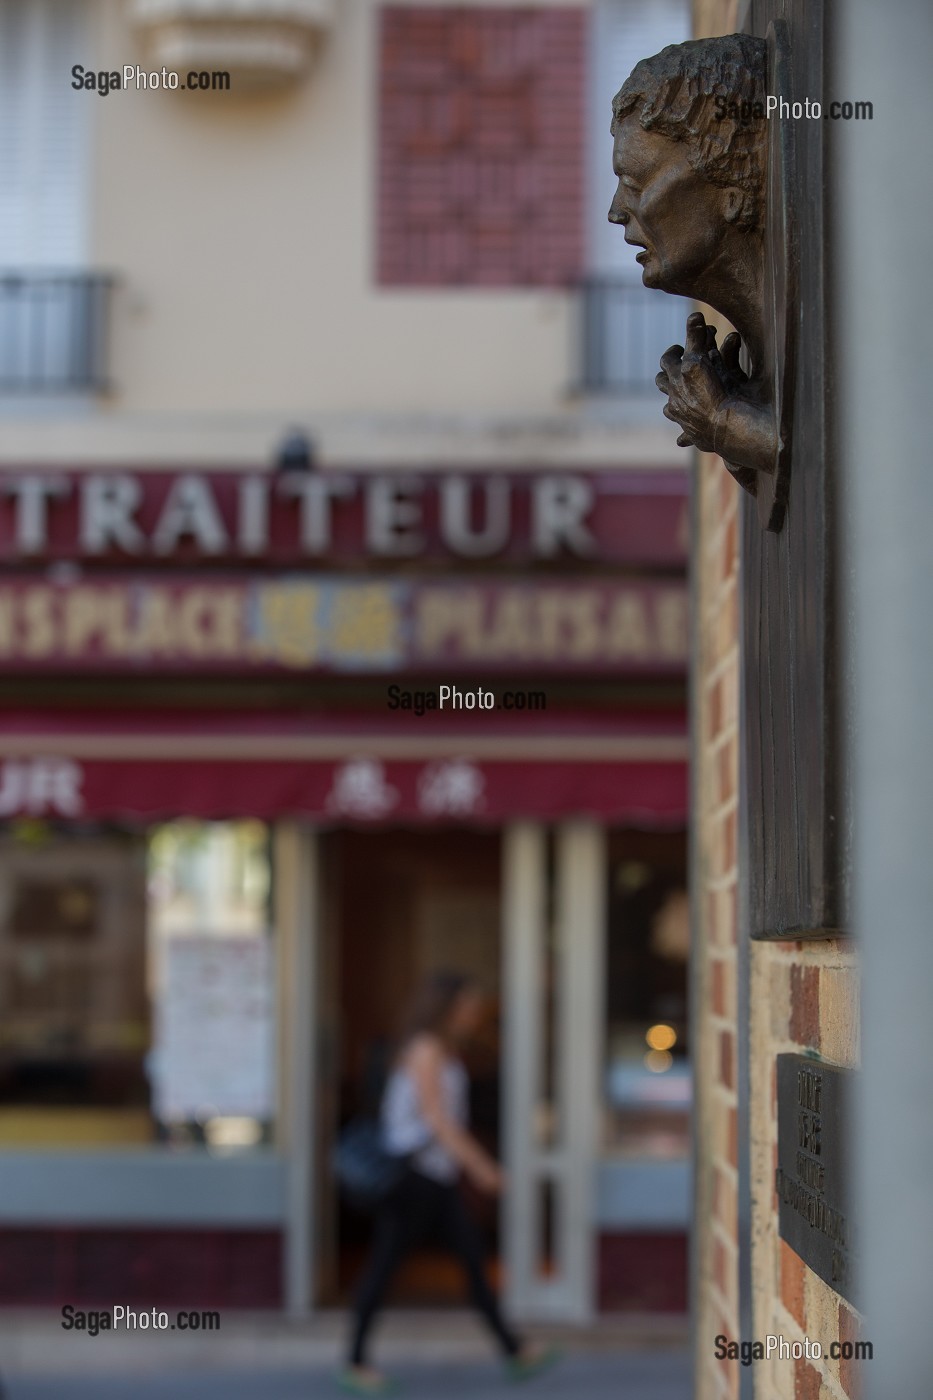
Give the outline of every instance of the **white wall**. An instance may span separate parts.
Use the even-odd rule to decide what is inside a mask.
[[[626,419],[634,433],[620,433],[618,412],[583,408],[570,394],[577,370],[575,294],[557,289],[383,289],[375,286],[377,0],[340,0],[333,27],[310,74],[299,83],[268,94],[80,93],[92,132],[89,263],[116,274],[111,346],[113,394],[82,405],[0,405],[0,459],[11,460],[253,462],[266,459],[292,422],[311,429],[330,462],[492,461],[687,464],[655,402]],[[73,60],[105,70],[145,60],[145,50],[125,0],[89,0],[93,35]]]

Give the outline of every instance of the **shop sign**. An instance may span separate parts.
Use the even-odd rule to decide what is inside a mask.
[[[405,822],[417,824],[487,824],[522,818],[549,820],[581,815],[611,822],[684,822],[687,811],[687,769],[685,759],[645,760],[475,759],[469,753],[418,760],[385,760],[368,754],[333,760],[229,758],[146,758],[147,742],[141,738],[139,758],[84,758],[60,754],[8,758],[0,763],[0,815],[6,817],[111,819],[146,823],[183,816],[208,820],[247,817],[269,820],[291,815],[321,822],[367,826]],[[166,1097],[176,1104],[180,1096],[173,1091]]]
[[[687,553],[686,478],[682,472],[600,473],[417,473],[146,471],[58,472],[38,469],[0,472],[0,560],[11,562],[63,560],[168,564],[207,560],[284,566],[311,563],[358,565],[371,561],[591,561],[683,567]]]
[[[467,578],[349,578],[328,576],[115,576],[53,581],[22,574],[0,582],[0,663],[7,672],[127,672],[151,667],[202,672],[296,671],[384,673],[408,670],[438,675],[480,670],[489,674],[518,666],[548,673],[583,671],[683,671],[687,654],[687,591],[682,581],[596,579],[496,581]]]

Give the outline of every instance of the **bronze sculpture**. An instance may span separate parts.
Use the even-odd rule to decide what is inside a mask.
[[[625,241],[637,247],[644,286],[698,299],[725,315],[735,328],[718,349],[715,330],[698,311],[687,318],[686,347],[672,346],[662,357],[656,384],[668,397],[664,414],[681,427],[678,444],[718,453],[743,487],[770,497],[761,519],[772,529],[780,529],[784,498],[774,505],[775,484],[785,451],[779,407],[782,350],[773,333],[773,289],[765,274],[771,251],[766,246],[769,123],[764,119],[768,48],[765,40],[739,34],[673,45],[638,63],[612,102],[613,167],[619,183],[608,218],[625,229]]]

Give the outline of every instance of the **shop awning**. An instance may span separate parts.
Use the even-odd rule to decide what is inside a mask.
[[[683,718],[630,717],[613,722],[572,715],[537,723],[534,716],[490,717],[488,724],[439,723],[436,716],[377,722],[366,716],[344,718],[214,715],[194,716],[35,713],[0,716],[0,818],[90,819],[147,822],[183,817],[208,819],[297,817],[329,824],[496,824],[525,817],[545,820],[584,815],[617,824],[674,825],[687,821],[687,742]]]

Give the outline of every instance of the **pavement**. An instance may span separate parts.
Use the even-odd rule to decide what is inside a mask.
[[[346,1329],[346,1318],[340,1313],[320,1314],[299,1324],[276,1318],[224,1313],[220,1334],[102,1332],[96,1337],[62,1330],[59,1315],[26,1312],[0,1315],[0,1365],[6,1390],[4,1400],[340,1400],[334,1378]],[[531,1327],[529,1334],[558,1344],[564,1355],[554,1370],[517,1386],[505,1379],[476,1320],[468,1312],[388,1313],[374,1338],[373,1359],[399,1383],[398,1400],[513,1400],[517,1393],[528,1400],[689,1400],[692,1392],[686,1322],[683,1318],[633,1317],[602,1319],[592,1328]]]
[[[392,1376],[399,1382],[398,1400],[515,1400],[517,1390],[528,1400],[645,1400],[691,1400],[689,1357],[680,1350],[666,1353],[568,1354],[553,1370],[519,1386],[504,1380],[493,1363],[408,1364],[392,1368]],[[176,1372],[146,1376],[18,1376],[7,1381],[8,1400],[291,1400],[341,1400],[332,1372],[317,1367],[307,1370]]]

